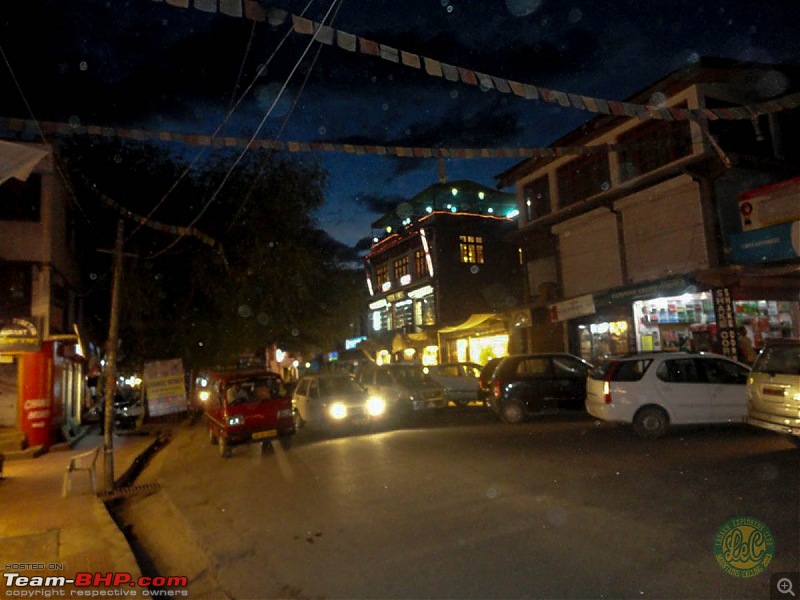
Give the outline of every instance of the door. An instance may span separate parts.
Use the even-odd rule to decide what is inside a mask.
[[[712,417],[715,422],[741,422],[747,414],[747,403],[748,395],[746,386],[749,373],[748,369],[731,361],[712,358],[698,359],[703,367],[712,390]]]
[[[582,361],[570,356],[553,356],[552,361],[554,388],[558,394],[558,403],[566,407],[579,409],[584,408],[586,393],[586,382],[588,374],[588,366]]]
[[[525,357],[518,362],[515,371],[513,384],[515,397],[522,399],[530,412],[536,412],[553,406],[554,386],[552,368],[549,357]]]
[[[676,424],[685,423],[703,423],[712,421],[712,400],[713,386],[707,382],[704,371],[696,358],[679,357],[672,359],[664,359],[657,369],[653,380],[661,404],[669,413],[671,422]]]

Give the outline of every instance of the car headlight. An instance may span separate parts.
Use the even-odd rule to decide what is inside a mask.
[[[385,413],[386,409],[386,403],[384,399],[377,396],[373,396],[368,399],[367,404],[367,410],[370,416],[379,416]]]
[[[332,418],[337,420],[345,418],[347,415],[347,407],[343,403],[339,402],[335,402],[329,406],[328,410],[329,414]]]
[[[207,390],[203,390],[198,393],[198,397],[200,401],[204,402],[208,400],[210,396],[210,392]]]
[[[232,426],[243,425],[244,423],[244,417],[241,415],[232,415],[234,416],[229,416],[227,420],[228,426]]]
[[[284,418],[291,418],[292,416],[292,409],[290,408],[285,408],[287,409],[282,409],[278,411],[278,417],[279,419]]]

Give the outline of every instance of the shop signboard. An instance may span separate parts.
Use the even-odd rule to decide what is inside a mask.
[[[713,298],[717,329],[717,333],[722,351],[725,356],[733,360],[737,360],[737,341],[735,313],[732,297],[728,288],[715,288],[713,291]]]
[[[747,231],[755,230],[777,224],[797,220],[800,216],[800,177],[787,180],[741,193],[738,199],[742,230]]]
[[[0,353],[16,354],[26,352],[39,352],[42,340],[39,326],[37,324],[38,320],[32,317],[14,318],[6,320],[0,320]]]
[[[588,315],[595,314],[596,309],[593,295],[588,294],[550,305],[550,315],[553,323]]]
[[[145,363],[143,380],[146,391],[148,406],[148,415],[153,416],[161,416],[186,411],[188,407],[185,385],[183,364],[181,359],[171,359]]]
[[[800,219],[792,222],[779,224],[769,227],[738,233],[731,236],[731,262],[735,264],[757,264],[777,261],[792,260],[797,261],[800,257]]]
[[[671,296],[679,296],[685,293],[690,289],[694,289],[694,286],[686,279],[682,277],[675,277],[659,281],[641,284],[616,290],[609,293],[603,298],[607,298],[609,303],[614,304],[621,302]]]

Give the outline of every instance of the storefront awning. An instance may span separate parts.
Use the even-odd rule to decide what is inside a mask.
[[[472,315],[465,321],[458,325],[443,328],[439,330],[439,334],[459,333],[477,329],[482,326],[486,326],[491,325],[494,320],[502,327],[504,323],[500,317],[494,313],[481,313]]]
[[[31,172],[36,166],[49,152],[30,145],[18,144],[4,141],[0,141],[0,186],[9,179],[14,178],[24,181],[28,178]]]
[[[408,348],[413,348],[419,350],[431,345],[436,345],[426,333],[397,333],[392,342],[392,353],[402,351]]]

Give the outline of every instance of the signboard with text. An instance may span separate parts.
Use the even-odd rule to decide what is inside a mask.
[[[714,308],[718,332],[722,352],[726,357],[736,360],[738,355],[737,348],[737,339],[735,315],[732,297],[728,288],[714,288],[713,293]]]
[[[143,381],[146,391],[148,406],[148,412],[150,416],[160,416],[182,412],[188,410],[188,404],[185,386],[184,371],[181,359],[171,359],[145,363]]]
[[[38,352],[41,346],[42,340],[40,329],[37,323],[38,319],[30,318],[13,318],[6,320],[0,320],[0,353],[5,353],[14,354],[24,352]]]

